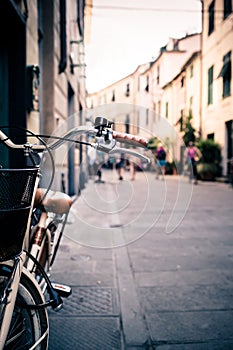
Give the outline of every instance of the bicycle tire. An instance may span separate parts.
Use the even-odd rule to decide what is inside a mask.
[[[4,350],[29,350],[44,334],[45,336],[41,343],[34,349],[39,350],[48,350],[48,333],[49,325],[47,309],[45,308],[32,309],[24,306],[26,305],[41,304],[45,301],[39,286],[35,280],[25,268],[24,268],[21,276],[19,288],[14,309],[11,323],[6,343]],[[9,277],[11,270],[11,266],[7,264],[2,264],[0,267],[0,288],[3,288]]]

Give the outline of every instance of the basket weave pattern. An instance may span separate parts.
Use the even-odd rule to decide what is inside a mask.
[[[35,182],[38,171],[38,169],[0,169],[0,261],[3,261],[11,259],[18,255],[22,251],[22,247],[29,216]]]

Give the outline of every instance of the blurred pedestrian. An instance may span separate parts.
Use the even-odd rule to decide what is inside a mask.
[[[159,143],[158,146],[156,153],[156,157],[157,161],[158,169],[157,173],[156,178],[159,179],[159,174],[160,170],[162,174],[162,178],[163,180],[165,175],[166,169],[166,163],[167,165],[166,159],[167,155],[165,150],[161,143]]]
[[[201,152],[200,151],[194,144],[191,140],[189,143],[186,151],[188,163],[192,168],[190,174],[190,182],[192,179],[192,174],[194,178],[194,184],[198,184],[198,176],[197,167],[197,163],[200,159],[202,156]]]
[[[65,176],[65,175],[62,171],[61,176],[61,191],[64,193],[66,193]]]
[[[97,180],[96,178],[95,183],[104,183],[106,182],[102,180],[102,174],[101,163],[100,163],[96,161],[95,164],[94,168],[95,170],[95,176],[97,176]]]
[[[124,154],[121,154],[120,158],[116,163],[116,169],[118,176],[119,180],[123,180],[123,174],[125,165],[125,161]]]
[[[130,176],[130,180],[133,181],[134,181],[136,177],[136,173],[139,166],[140,168],[140,163],[138,158],[134,156],[130,155],[128,157],[129,164]]]
[[[96,172],[96,171],[95,167],[96,169],[95,162],[96,164],[97,150],[90,146],[88,146],[87,149],[88,168],[88,170],[90,178],[93,178],[95,176]]]
[[[100,151],[97,151],[96,154],[96,159],[94,165],[94,175],[97,176],[97,180],[96,178],[95,183],[104,183],[106,182],[102,180],[102,168],[103,164],[105,164],[104,152]]]

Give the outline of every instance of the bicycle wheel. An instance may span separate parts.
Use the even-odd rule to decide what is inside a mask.
[[[44,302],[44,299],[39,287],[33,278],[24,268],[21,278],[11,323],[9,332],[4,350],[29,350],[42,336],[43,340],[34,348],[37,350],[46,350],[48,347],[48,316],[46,308],[31,309],[25,307],[25,305],[40,304]],[[0,266],[0,291],[3,289],[7,282],[11,271],[11,267],[6,264]]]

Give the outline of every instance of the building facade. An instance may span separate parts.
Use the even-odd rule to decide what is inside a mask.
[[[116,129],[120,131],[132,133],[138,133],[138,130],[141,125],[140,114],[140,108],[148,108],[144,98],[142,98],[141,89],[144,84],[142,74],[146,70],[147,70],[150,64],[146,63],[141,65],[131,74],[109,86],[95,93],[89,94],[87,97],[87,107],[93,112],[92,114],[96,116],[101,113],[113,121]]]
[[[191,54],[191,55],[181,68],[178,74],[168,83],[162,87],[163,94],[161,98],[162,112],[161,112],[163,116],[176,131],[176,137],[172,145],[172,153],[174,159],[183,165],[185,161],[184,156],[184,152],[185,146],[183,140],[185,125],[189,117],[195,130],[196,138],[200,136],[200,78],[199,80],[201,68],[200,51],[198,51]]]
[[[171,139],[168,143],[172,156],[178,161],[182,161],[184,145],[182,141],[183,131],[182,127],[189,116],[196,133],[196,137],[200,137],[204,139],[212,139],[220,145],[222,158],[222,175],[227,176],[230,170],[230,160],[233,156],[233,121],[232,68],[233,32],[232,25],[233,15],[232,0],[202,0],[202,33],[192,34],[180,39],[170,38],[166,46],[161,48],[158,57],[147,65],[145,69],[134,72],[126,78],[111,85],[111,91],[122,89],[126,86],[127,82],[134,86],[134,96],[130,96],[129,103],[137,107],[136,127],[134,130],[144,134],[158,136],[164,141]],[[110,88],[109,87],[88,96],[89,106],[95,108],[106,102],[102,99],[103,93]],[[122,95],[117,94],[114,103],[125,103],[125,95],[122,100]],[[166,133],[158,132],[163,129],[167,129]]]
[[[110,108],[114,108],[113,104],[125,104],[127,103],[131,105],[131,113],[125,112],[125,118],[130,121],[130,132],[139,134],[146,137],[151,137],[156,136],[164,142],[169,149],[170,158],[176,157],[179,161],[180,153],[180,144],[177,146],[177,139],[182,136],[178,130],[174,136],[174,128],[180,118],[181,108],[185,111],[187,100],[187,95],[184,91],[184,85],[182,90],[179,85],[179,79],[183,79],[187,69],[186,66],[192,57],[196,57],[194,53],[199,52],[201,43],[200,34],[192,34],[180,39],[170,39],[167,45],[160,49],[159,55],[154,61],[141,65],[130,75],[95,93],[88,95],[88,106],[96,111],[100,107],[104,108],[106,103],[112,103]],[[115,96],[114,101],[108,99],[104,99],[103,96],[107,96],[107,91],[115,91]],[[193,90],[196,88],[191,84]],[[199,85],[196,91],[199,92]]]
[[[202,84],[201,105],[202,127],[202,133],[203,137],[213,139],[221,145],[222,155],[222,162],[223,174],[226,175],[229,173],[229,161],[233,155],[233,94],[232,71],[233,39],[233,29],[232,25],[233,17],[233,7],[232,0],[203,0],[203,19],[202,42],[202,70],[201,78]]]
[[[0,115],[1,125],[15,125],[19,127],[28,129],[37,134],[59,136],[69,128],[83,123],[82,118],[82,112],[86,107],[85,67],[84,22],[84,12],[85,4],[84,0],[74,1],[56,0],[52,1],[40,0],[1,0],[0,5],[0,86]],[[53,187],[60,190],[62,172],[65,174],[66,190],[70,195],[77,193],[79,185],[79,171],[82,166],[83,150],[67,144],[54,153],[56,169],[53,183]],[[49,180],[50,172],[49,161],[45,167],[44,186]],[[5,155],[5,163],[10,167],[13,160],[10,156]],[[13,137],[14,132],[10,131]]]

